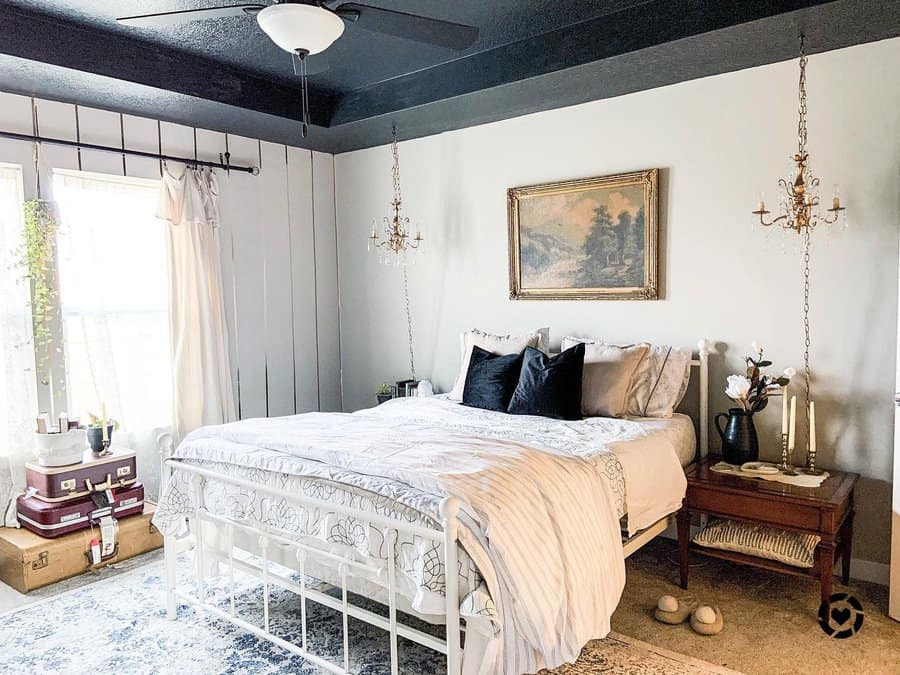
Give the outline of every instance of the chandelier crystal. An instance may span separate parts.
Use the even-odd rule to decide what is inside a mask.
[[[393,199],[391,203],[392,214],[382,219],[384,233],[381,237],[378,232],[377,220],[373,220],[372,232],[368,237],[368,250],[378,250],[380,262],[387,264],[402,264],[406,262],[407,253],[413,253],[421,249],[423,238],[418,228],[412,237],[409,218],[402,214],[402,201],[398,146],[397,142],[396,125],[392,129],[392,142],[391,146],[393,159],[392,177],[393,181]]]

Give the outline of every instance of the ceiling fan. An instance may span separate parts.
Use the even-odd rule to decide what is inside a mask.
[[[123,17],[116,19],[121,24],[137,27],[159,27],[171,24],[225,17],[255,16],[259,26],[275,44],[299,59],[302,87],[303,137],[308,136],[309,114],[306,57],[325,51],[344,33],[345,23],[379,33],[458,50],[466,49],[474,43],[478,35],[478,28],[437,19],[340,0],[275,0],[274,4],[246,3],[223,6]]]

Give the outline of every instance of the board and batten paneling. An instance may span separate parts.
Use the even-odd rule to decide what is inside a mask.
[[[260,166],[260,175],[219,171],[221,224],[219,230],[224,297],[236,404],[241,418],[284,415],[316,410],[337,410],[341,408],[338,295],[333,183],[333,157],[327,154],[86,107],[71,104],[37,99],[35,103],[40,133],[45,136],[127,148],[216,161],[228,149],[233,164]],[[51,170],[57,168],[158,179],[163,169],[179,175],[184,167],[171,162],[165,167],[156,160],[44,144],[40,150],[42,195],[50,198]],[[0,92],[0,129],[21,133],[32,133],[32,105],[28,97]],[[0,138],[0,161],[22,165],[26,199],[35,196],[35,177],[31,143]],[[154,467],[144,472],[149,480],[159,474]]]

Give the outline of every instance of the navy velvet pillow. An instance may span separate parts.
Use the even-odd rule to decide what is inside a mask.
[[[468,406],[497,411],[506,412],[511,396],[518,382],[523,354],[496,355],[477,346],[473,346],[471,357],[463,390],[462,403]]]
[[[581,342],[553,357],[533,348],[526,346],[518,382],[507,409],[508,413],[535,415],[567,420],[582,420],[581,405],[585,345]]]

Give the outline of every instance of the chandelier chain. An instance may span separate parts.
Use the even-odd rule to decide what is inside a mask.
[[[810,357],[809,355],[811,342],[809,314],[810,306],[810,263],[811,233],[809,227],[805,231],[803,266],[804,283],[803,300],[804,340],[804,365],[805,387],[805,400],[807,416],[809,416],[811,397],[811,383]]]
[[[405,258],[402,263],[402,269],[403,285],[405,305],[405,309],[407,321],[409,351],[410,371],[413,380],[417,380],[414,359],[413,336],[413,330],[410,305],[408,283],[408,272]]]
[[[402,199],[401,192],[399,158],[398,144],[397,141],[396,126],[392,126],[392,151],[393,163],[392,172],[394,196],[394,202],[401,203]]]
[[[798,90],[799,94],[799,102],[798,111],[799,115],[798,130],[798,154],[802,156],[805,154],[807,142],[807,104],[806,81],[806,72],[807,58],[805,52],[804,45],[805,39],[801,35],[800,42],[800,70]]]

